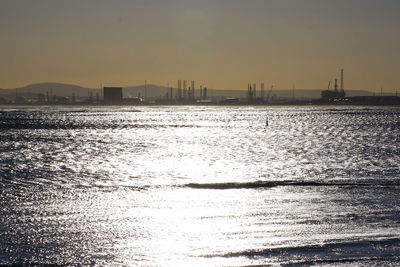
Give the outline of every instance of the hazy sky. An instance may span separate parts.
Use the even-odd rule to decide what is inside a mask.
[[[400,0],[142,0],[0,0],[0,88],[12,88],[40,82],[67,82],[89,87],[104,85],[121,86],[143,84],[145,79],[150,83],[175,85],[178,79],[192,80],[212,88],[229,89],[246,89],[248,82],[257,83],[264,81],[268,86],[272,83],[279,88],[292,88],[293,84],[298,88],[326,88],[329,80],[339,76],[340,68],[345,68],[345,88],[360,89],[393,91],[400,86]]]

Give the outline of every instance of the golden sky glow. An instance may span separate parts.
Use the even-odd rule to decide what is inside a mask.
[[[346,88],[359,89],[393,91],[400,86],[400,36],[398,32],[400,24],[400,2],[396,0],[253,0],[246,1],[234,0],[181,0],[138,1],[118,0],[114,1],[98,0],[79,1],[75,0],[2,0],[0,4],[0,32],[2,37],[0,45],[0,88],[12,88],[40,82],[66,82],[88,87],[98,87],[102,84],[124,86],[142,84],[146,80],[153,84],[174,85],[178,79],[196,80],[197,84],[202,84],[221,89],[246,89],[249,82],[274,84],[279,88],[292,88],[293,84],[298,88],[325,88],[329,80],[338,77],[340,68],[345,68]]]

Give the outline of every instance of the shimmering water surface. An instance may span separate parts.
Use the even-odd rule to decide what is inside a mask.
[[[27,108],[0,108],[0,264],[24,264],[156,266],[236,266],[280,264],[394,266],[400,264],[400,108],[325,107],[163,107]]]

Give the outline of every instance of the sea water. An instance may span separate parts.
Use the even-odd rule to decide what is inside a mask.
[[[238,266],[264,265],[394,266],[400,264],[400,108],[335,106],[323,107],[227,107],[182,106],[178,107],[0,107],[0,264],[80,266]]]

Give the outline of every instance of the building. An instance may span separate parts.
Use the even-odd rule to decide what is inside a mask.
[[[326,101],[333,101],[338,99],[342,99],[344,98],[346,94],[345,94],[344,90],[340,90],[334,89],[336,90],[325,90],[321,92],[321,98]]]
[[[107,104],[121,104],[122,102],[122,87],[104,87],[103,91],[104,99],[104,103]]]
[[[340,100],[345,98],[346,94],[344,88],[344,72],[342,68],[341,70],[341,87],[339,91],[338,86],[338,81],[339,80],[335,79],[335,86],[334,90],[330,90],[330,83],[329,81],[328,89],[321,92],[321,98],[325,101],[331,102],[334,101]]]

